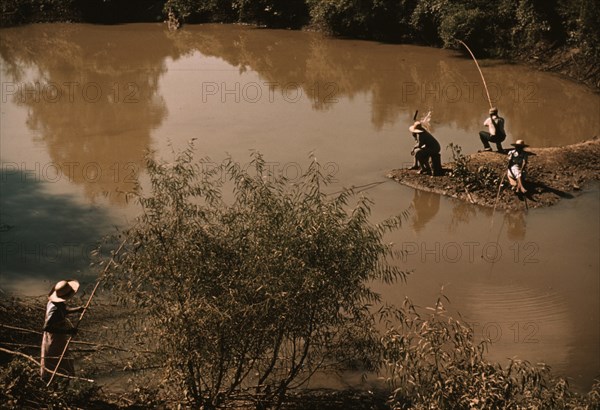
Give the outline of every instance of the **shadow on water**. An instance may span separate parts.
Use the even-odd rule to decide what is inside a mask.
[[[105,211],[97,207],[82,205],[76,202],[73,197],[64,195],[49,195],[45,190],[44,183],[37,181],[30,175],[18,171],[10,172],[0,171],[0,242],[1,290],[11,292],[18,289],[19,294],[34,295],[44,294],[52,282],[68,277],[81,279],[90,264],[90,251],[96,247],[104,234],[110,230],[110,220]]]

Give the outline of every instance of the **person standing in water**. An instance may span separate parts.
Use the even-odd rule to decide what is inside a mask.
[[[67,318],[68,314],[78,313],[83,311],[85,307],[68,308],[65,303],[69,299],[75,295],[80,285],[77,280],[61,280],[53,286],[48,295],[41,350],[41,375],[42,379],[47,380],[51,378],[53,372],[69,375],[74,375],[74,369],[73,359],[66,354],[61,361],[59,367],[59,360],[70,337],[76,333],[76,329]]]
[[[506,135],[504,126],[505,122],[504,118],[498,116],[498,110],[495,106],[489,109],[489,117],[485,121],[483,125],[487,127],[488,131],[479,131],[480,140],[484,146],[484,151],[493,151],[490,145],[490,141],[496,144],[498,152],[504,153],[502,143],[505,139]]]

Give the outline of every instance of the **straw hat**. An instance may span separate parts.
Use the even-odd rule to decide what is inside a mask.
[[[513,146],[518,147],[529,147],[529,145],[525,144],[524,140],[519,139],[514,143],[510,144]]]
[[[62,280],[55,284],[52,291],[48,297],[50,301],[58,303],[63,302],[72,297],[77,291],[80,285],[77,280]]]
[[[422,124],[420,121],[416,121],[413,125],[409,127],[409,131],[413,133],[421,133],[425,131],[423,128]]]

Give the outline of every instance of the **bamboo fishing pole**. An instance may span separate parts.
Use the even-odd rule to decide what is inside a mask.
[[[471,50],[467,45],[467,44],[460,40],[456,39],[456,40],[464,46],[467,50],[473,59],[476,65],[482,80],[486,92],[487,98],[491,109],[493,106],[490,96],[488,88],[484,77],[481,69],[476,58]]]
[[[114,253],[99,277],[87,302],[74,328],[77,329],[82,320],[101,281],[103,276],[107,271],[110,266],[114,261],[114,259],[119,252],[127,241],[128,237],[125,238],[117,249]],[[72,339],[74,335],[70,335],[68,339],[56,365],[53,371],[50,379],[47,384],[47,387],[49,387],[53,380],[62,361]]]

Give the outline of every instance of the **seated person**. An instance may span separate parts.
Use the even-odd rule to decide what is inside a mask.
[[[415,164],[409,169],[420,169],[419,173],[431,175],[431,168],[428,160],[434,155],[439,155],[441,150],[439,142],[425,129],[420,121],[416,121],[409,129],[416,141],[416,143],[410,154],[415,156]],[[434,169],[436,176],[442,170]]]
[[[516,147],[508,152],[508,166],[507,175],[512,188],[515,192],[524,194],[528,192],[524,187],[524,178],[525,180],[528,153],[523,148],[528,147],[523,140],[518,140],[514,143],[510,145]]]

